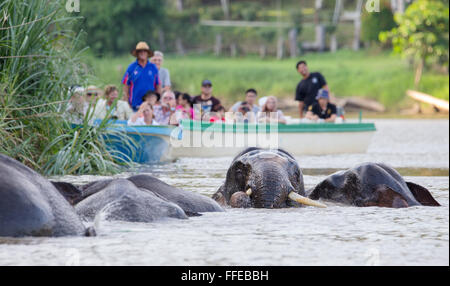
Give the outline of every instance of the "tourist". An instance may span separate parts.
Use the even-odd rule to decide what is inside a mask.
[[[174,93],[171,91],[166,91],[162,94],[161,103],[159,106],[155,106],[154,109],[155,120],[160,124],[163,125],[178,125],[178,121],[175,114],[176,112],[176,101]]]
[[[224,107],[221,104],[218,108],[217,106],[217,110],[218,111],[214,112],[204,115],[206,116],[211,115],[209,116],[209,122],[213,123],[224,122],[225,122],[225,115],[226,111]],[[208,120],[204,120],[204,121],[208,121]]]
[[[237,111],[235,114],[235,122],[242,123],[255,123],[256,121],[254,112],[252,112],[252,105],[249,103],[245,101],[243,102],[242,102]]]
[[[212,86],[212,82],[208,80],[204,80],[202,83],[201,91],[201,95],[196,96],[193,101],[193,104],[195,109],[200,109],[198,110],[199,111],[195,110],[200,113],[198,117],[196,113],[196,118],[203,118],[203,114],[211,112],[216,112],[221,105],[221,101],[211,95],[213,90]]]
[[[154,119],[154,115],[153,108],[148,102],[143,102],[140,106],[139,110],[133,115],[131,117],[128,121],[128,125],[131,126],[153,125],[159,125],[159,123]]]
[[[183,94],[182,92],[178,91],[172,91],[174,92],[177,104],[177,106],[181,105],[181,102],[180,101]]]
[[[147,102],[154,107],[160,104],[160,94],[154,91],[150,91],[146,93],[143,98],[143,102]]]
[[[159,51],[155,51],[153,56],[150,61],[154,64],[155,64],[159,72],[159,76],[161,83],[162,89],[163,91],[170,90],[171,88],[171,84],[170,73],[168,69],[162,67],[162,65],[164,61],[164,55],[163,53]]]
[[[89,105],[86,101],[84,96],[85,92],[84,88],[77,86],[72,88],[71,94],[66,110],[67,117],[69,122],[76,124],[81,124],[83,121],[88,109]]]
[[[128,103],[121,100],[117,100],[119,95],[119,91],[117,87],[113,85],[109,85],[105,87],[104,95],[105,93],[105,99],[99,99],[95,107],[94,115],[94,119],[103,119],[109,114],[112,119],[119,120],[128,120],[132,116],[133,112]],[[113,104],[117,101],[116,105]]]
[[[194,117],[194,112],[192,104],[192,99],[190,95],[186,93],[180,95],[177,101],[178,105],[176,109],[178,114],[177,118],[178,120],[185,119],[193,119]]]
[[[329,92],[324,89],[320,89],[316,98],[318,102],[309,107],[306,117],[307,119],[320,122],[327,122],[334,123],[337,118],[337,109],[336,105],[330,103]]]
[[[302,118],[311,105],[318,101],[316,101],[316,97],[320,89],[329,90],[325,79],[322,74],[318,72],[310,73],[306,61],[301,61],[297,63],[297,70],[299,74],[303,77],[296,89],[296,99],[299,103],[299,108],[300,118]]]
[[[282,111],[277,109],[279,108],[277,107],[278,103],[277,98],[273,96],[269,96],[265,102],[262,108],[262,112],[259,113],[259,116],[258,121],[261,123],[277,123],[286,124],[287,122]]]
[[[260,113],[260,107],[256,104],[256,100],[258,96],[257,91],[254,89],[248,89],[246,92],[246,102],[250,105],[251,111],[255,113],[256,115],[259,111]],[[238,112],[238,110],[240,107],[242,103],[242,101],[238,101],[240,102],[235,103],[230,110],[230,112]]]
[[[101,97],[101,92],[99,88],[95,86],[88,86],[85,92],[85,100],[89,106],[90,105],[92,104],[95,105],[96,101]]]
[[[123,78],[122,84],[124,85],[125,98],[127,99],[133,110],[137,111],[142,103],[143,96],[149,91],[155,91],[161,94],[161,86],[157,67],[153,64],[149,62],[149,57],[153,56],[153,52],[149,48],[148,44],[144,42],[137,43],[136,49],[131,54],[138,59],[129,66]]]

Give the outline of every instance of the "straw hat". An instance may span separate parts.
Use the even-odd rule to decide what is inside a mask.
[[[97,96],[101,96],[102,95],[102,91],[97,87],[92,85],[90,86],[88,86],[85,90],[85,92],[86,94],[93,93],[97,94]]]
[[[135,50],[133,50],[131,54],[135,57],[137,57],[138,50],[139,51],[147,51],[149,56],[149,58],[153,56],[153,51],[151,50],[150,49],[149,45],[145,42],[139,42],[137,45]]]

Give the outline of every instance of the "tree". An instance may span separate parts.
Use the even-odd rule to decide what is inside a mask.
[[[158,37],[158,29],[165,17],[165,3],[168,1],[158,0],[151,1],[143,0],[129,0],[125,1],[107,0],[97,0],[93,1],[84,1],[81,10],[81,15],[84,19],[80,28],[86,31],[88,35],[86,40],[91,49],[97,54],[106,54],[110,53],[117,54],[129,53],[138,41],[149,41],[152,49],[154,45],[152,43],[157,41]]]
[[[383,42],[392,41],[394,52],[398,53],[414,62],[416,71],[415,82],[416,89],[418,88],[424,68],[431,63],[438,63],[444,66],[448,67],[449,55],[448,49],[449,43],[449,7],[448,1],[428,0],[418,0],[407,8],[404,14],[396,14],[395,17],[398,26],[390,31],[380,33],[380,40]]]
[[[381,3],[380,12],[369,12],[364,9],[365,13],[364,11],[362,18],[362,39],[365,43],[370,45],[371,43],[379,41],[379,34],[384,31],[388,31],[394,28],[396,25],[393,12],[390,6],[390,1],[384,0]]]

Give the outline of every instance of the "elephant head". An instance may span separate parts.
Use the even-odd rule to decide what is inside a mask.
[[[282,208],[294,206],[307,205],[324,207],[324,205],[306,198],[302,173],[299,166],[293,157],[283,150],[265,150],[257,148],[250,148],[238,155],[232,163],[227,173],[226,182],[212,198],[223,204],[227,204],[233,207],[276,208]]]

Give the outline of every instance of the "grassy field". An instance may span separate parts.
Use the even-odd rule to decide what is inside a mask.
[[[251,87],[257,89],[262,96],[273,95],[280,97],[294,97],[294,92],[300,77],[295,69],[296,59],[288,59],[280,61],[273,59],[260,59],[256,57],[236,58],[219,58],[211,56],[194,56],[181,57],[166,56],[165,65],[170,71],[174,88],[195,95],[199,93],[201,80],[208,78],[213,82],[215,96],[220,97],[227,106],[234,101],[242,98],[245,90]],[[338,97],[357,96],[375,99],[386,105],[389,111],[395,111],[411,102],[405,99],[405,91],[414,87],[414,75],[413,71],[404,60],[385,52],[381,53],[364,51],[356,52],[343,50],[337,53],[308,54],[300,57],[307,60],[311,71],[320,71],[326,78],[333,93]],[[119,84],[126,68],[134,60],[130,55],[117,58],[107,58],[101,59],[88,57],[87,62],[96,78],[95,83],[101,86],[108,84]],[[438,74],[430,71],[425,73],[419,90],[447,100],[449,96],[449,77],[445,74]]]

